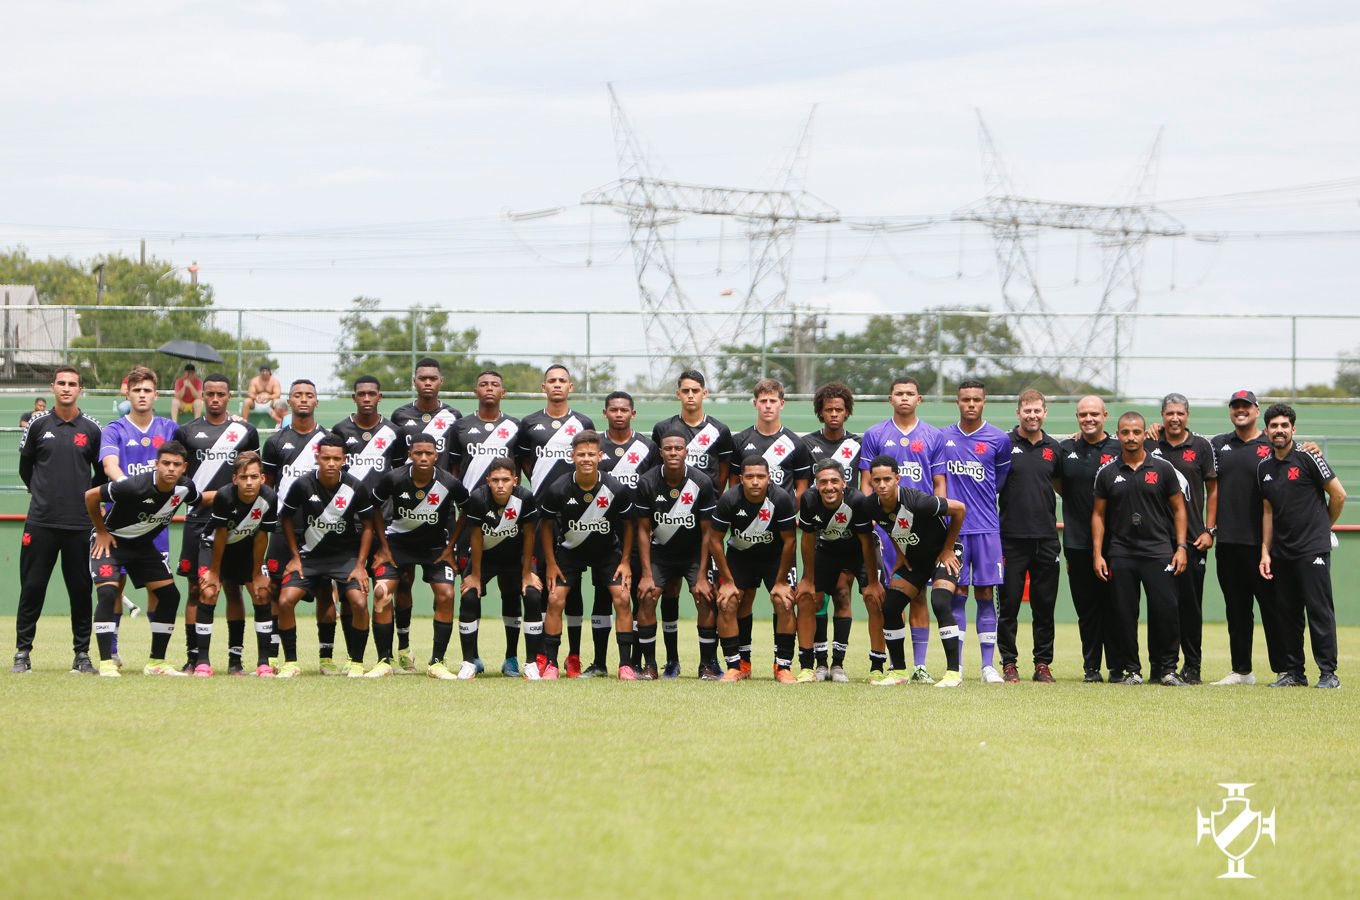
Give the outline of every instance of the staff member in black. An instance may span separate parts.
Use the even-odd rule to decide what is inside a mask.
[[[1305,610],[1314,658],[1319,669],[1318,688],[1340,688],[1336,674],[1337,644],[1331,581],[1330,552],[1334,545],[1331,528],[1341,515],[1346,497],[1346,491],[1323,458],[1299,449],[1294,443],[1295,409],[1278,403],[1265,412],[1266,427],[1273,453],[1260,462],[1257,472],[1263,498],[1262,541],[1259,568],[1263,578],[1276,581],[1285,635],[1283,649],[1285,668],[1272,687],[1305,686],[1303,633]]]
[[[1174,466],[1145,452],[1146,424],[1141,413],[1125,412],[1117,423],[1122,455],[1096,475],[1091,526],[1094,571],[1099,578],[1113,585],[1113,618],[1107,650],[1112,679],[1124,684],[1142,684],[1137,633],[1140,585],[1147,596],[1149,657],[1152,679],[1168,687],[1185,685],[1176,670],[1179,646],[1179,622],[1174,579],[1186,569],[1187,554],[1185,505]]]
[[[1103,399],[1087,395],[1078,402],[1076,416],[1079,430],[1078,437],[1061,441],[1061,465],[1058,472],[1063,488],[1063,543],[1068,572],[1069,587],[1077,617],[1082,650],[1085,682],[1101,682],[1102,653],[1108,646],[1106,621],[1111,603],[1110,585],[1096,576],[1093,565],[1093,546],[1090,526],[1093,503],[1093,487],[1097,470],[1119,456],[1120,443],[1104,429],[1108,414]],[[1106,652],[1106,663],[1114,670]]]
[[[1018,426],[1011,431],[1011,468],[999,497],[1001,538],[1005,566],[998,620],[998,643],[1002,656],[1002,678],[1009,683],[1019,682],[1017,637],[1018,619],[1028,575],[1033,635],[1033,681],[1053,684],[1054,614],[1058,590],[1061,552],[1056,524],[1055,491],[1063,454],[1061,445],[1042,429],[1047,413],[1045,396],[1032,388],[1021,393],[1017,405]]]
[[[16,623],[16,651],[11,671],[18,674],[31,672],[31,651],[51,575],[59,555],[70,606],[73,652],[72,673],[96,674],[89,656],[92,609],[92,582],[88,566],[89,519],[84,514],[84,492],[104,479],[98,457],[101,434],[99,423],[84,414],[76,404],[82,390],[80,373],[72,367],[57,368],[51,387],[56,401],[53,409],[34,412],[20,441],[19,474],[32,496],[21,543],[20,558],[21,588]]]

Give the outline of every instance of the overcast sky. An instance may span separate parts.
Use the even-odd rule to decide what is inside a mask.
[[[661,172],[677,179],[743,187],[767,187],[816,103],[806,187],[850,218],[921,216],[942,219],[985,195],[975,109],[984,114],[1020,195],[1101,204],[1125,199],[1158,128],[1164,129],[1154,196],[1192,235],[1148,244],[1141,309],[1153,312],[1354,312],[1360,262],[1360,82],[1353,57],[1360,42],[1360,12],[1350,3],[1148,2],[1126,7],[1075,3],[837,4],[790,2],[651,4],[635,2],[470,4],[371,2],[127,3],[7,2],[0,93],[9,128],[0,151],[0,245],[84,258],[115,250],[134,255],[141,235],[152,253],[181,267],[196,259],[223,306],[327,308],[367,293],[396,308],[417,303],[484,309],[577,308],[636,310],[637,289],[621,217],[576,206],[582,193],[618,177],[605,83],[612,81]],[[943,223],[918,231],[883,234],[837,226],[800,233],[790,293],[795,302],[828,309],[906,311],[944,303],[1002,304],[992,239],[984,229]],[[722,288],[742,290],[746,250],[741,227],[704,219],[679,224],[675,252],[686,290],[699,306],[723,305]],[[1099,302],[1101,248],[1094,239],[1056,231],[1036,239],[1040,284],[1055,309],[1090,310]],[[1194,372],[1204,391],[1182,385],[1190,366],[1134,365],[1132,390],[1210,394],[1248,376],[1287,384],[1287,365]],[[517,340],[483,337],[484,350],[557,354],[579,348],[579,322],[546,334],[516,327]],[[1360,343],[1360,326],[1336,321],[1303,327],[1300,349],[1325,356]],[[1247,354],[1280,355],[1287,328],[1236,325]],[[635,323],[613,325],[619,349],[643,352]],[[330,320],[311,316],[307,341],[324,350]],[[511,223],[505,212],[563,207],[551,218]],[[1159,352],[1158,328],[1140,324],[1138,352]],[[258,333],[301,321],[286,314],[251,325]],[[1331,363],[1305,368],[1301,380],[1330,378]]]

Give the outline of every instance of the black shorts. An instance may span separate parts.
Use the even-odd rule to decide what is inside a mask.
[[[258,571],[254,568],[254,541],[249,538],[227,546],[223,554],[218,580],[220,584],[249,585]],[[201,578],[211,565],[214,548],[210,545],[200,545],[198,563],[195,572],[195,579]]]
[[[357,564],[357,559],[326,559],[314,560],[303,557],[301,577],[294,573],[284,573],[280,580],[282,588],[300,588],[309,596],[313,596],[330,582],[334,582],[342,591],[359,588],[358,583],[352,580],[351,573]]]
[[[516,566],[488,565],[484,563],[481,572],[481,595],[484,596],[493,580],[496,580],[503,600],[511,602],[517,601],[522,595],[523,585],[521,568]]]
[[[700,574],[697,550],[695,555],[689,558],[668,559],[658,555],[654,552],[651,559],[651,576],[658,589],[664,590],[666,586],[679,579],[683,578],[692,591],[696,585]]]
[[[111,549],[108,557],[98,559],[90,557],[90,572],[95,584],[111,582],[125,574],[135,588],[141,588],[148,583],[168,580],[173,578],[169,565],[168,554],[156,549],[151,541],[138,541],[126,539]],[[91,552],[93,552],[93,535],[91,541]]]
[[[265,560],[265,572],[273,583],[281,583],[286,567],[291,558],[286,539],[281,529],[270,534]]]
[[[434,561],[443,553],[442,549],[423,554],[411,554],[392,546],[393,562],[377,568],[369,567],[371,577],[377,580],[396,580],[403,574],[409,574],[413,580],[416,567],[421,566],[423,582],[427,584],[454,584],[457,573],[454,568],[443,561]]]
[[[578,587],[582,576],[588,569],[591,573],[592,583],[596,585],[608,585],[622,584],[614,575],[622,561],[621,550],[617,547],[601,553],[585,554],[558,546],[555,550],[556,561],[561,574],[557,586]]]
[[[726,553],[728,567],[732,574],[734,585],[741,590],[753,589],[763,585],[767,591],[773,589],[780,559],[780,553],[740,551],[728,549]],[[791,567],[786,580],[790,587],[796,585],[797,581],[796,567]]]
[[[204,533],[211,527],[211,520],[206,519],[202,520],[187,519],[184,525],[180,555],[176,573],[195,583],[199,578],[200,556],[199,551]]]
[[[923,544],[915,548],[903,558],[899,556],[898,567],[892,574],[905,580],[919,591],[936,579],[956,583],[958,576],[950,573],[946,566],[938,565],[937,561],[941,548],[940,544],[930,547]],[[955,559],[961,562],[963,554],[963,546],[961,542],[954,542],[953,549]]]
[[[861,546],[859,539],[838,541],[828,544],[817,543],[815,550],[815,576],[814,587],[817,592],[823,594],[831,594],[835,592],[841,573],[852,573],[861,589],[866,586],[868,579]]]

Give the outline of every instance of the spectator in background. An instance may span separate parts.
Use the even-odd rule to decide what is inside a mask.
[[[114,407],[115,413],[119,416],[126,416],[131,410],[131,403],[129,394],[128,380],[126,376],[121,382],[119,390],[121,399],[115,402]]]
[[[36,414],[47,410],[47,403],[44,397],[35,398],[32,410],[21,413],[19,423],[21,427],[27,427],[32,417]]]
[[[203,382],[196,374],[194,363],[186,363],[183,373],[174,383],[174,393],[171,404],[170,420],[178,422],[182,410],[187,407],[192,410],[193,417],[200,417],[204,415]]]
[[[275,423],[281,423],[287,404],[281,397],[281,386],[269,365],[260,365],[258,374],[249,382],[242,407],[242,416],[248,419],[253,408],[257,406],[267,409]]]

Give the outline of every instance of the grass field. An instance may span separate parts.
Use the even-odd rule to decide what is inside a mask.
[[[960,691],[865,686],[864,632],[852,640],[852,685],[779,686],[769,680],[770,636],[756,627],[757,680],[733,686],[696,682],[693,631],[681,627],[687,677],[673,683],[583,681],[533,684],[488,675],[468,684],[408,677],[368,683],[311,676],[291,683],[238,679],[83,678],[66,674],[65,622],[43,621],[33,676],[1,676],[0,896],[254,896],[584,895],[1066,896],[1356,896],[1360,864],[1353,824],[1360,815],[1360,682],[1354,681],[1360,628],[1341,629],[1341,691],[1130,687],[1077,684],[1076,628],[1059,626],[1057,685],[982,686],[976,679],[976,644],[966,650],[970,679]],[[1246,860],[1254,882],[1218,882],[1227,861],[1209,841],[1195,847],[1195,809],[1218,810],[1221,782],[1249,782],[1256,809],[1277,809],[1278,845],[1261,844]],[[1221,626],[1206,629],[1205,674],[1227,671],[1226,639]],[[125,656],[139,665],[146,655],[147,628],[141,619],[125,625]],[[487,619],[482,653],[498,660],[499,628]],[[300,627],[301,659],[315,661],[314,629]],[[415,621],[416,649],[429,648],[429,621]]]

